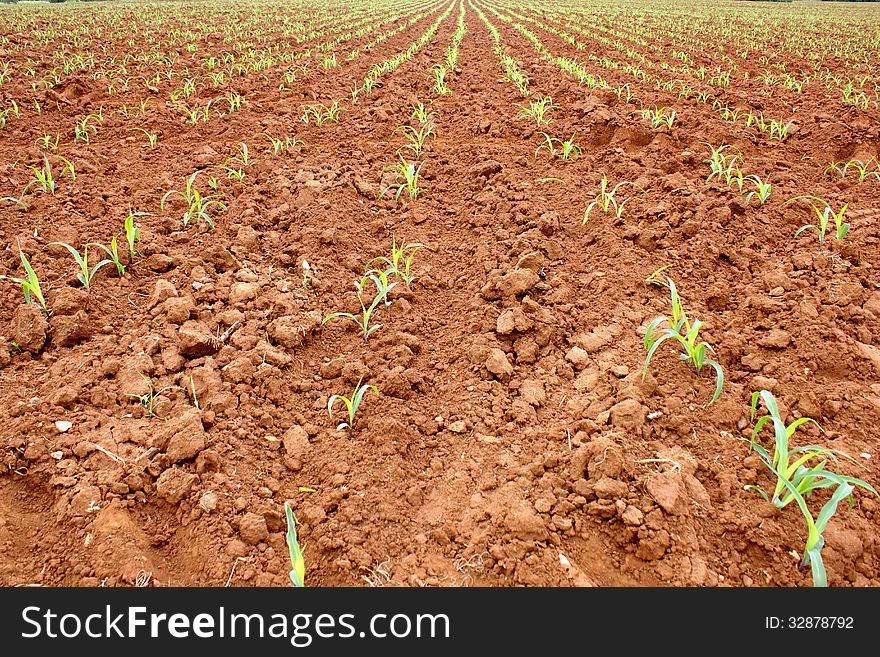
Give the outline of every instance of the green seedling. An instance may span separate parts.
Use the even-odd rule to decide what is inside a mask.
[[[760,179],[757,175],[753,175],[746,178],[746,180],[750,181],[755,185],[755,189],[746,195],[746,203],[749,204],[754,197],[759,201],[759,205],[763,206],[769,197],[772,190],[772,184],[769,179],[765,182]]]
[[[432,123],[423,124],[418,128],[411,126],[407,126],[399,128],[404,134],[409,143],[401,147],[411,150],[416,158],[420,158],[426,150],[426,146],[427,140],[431,137],[436,138],[436,132]]]
[[[146,411],[149,418],[158,417],[155,411],[156,398],[168,390],[177,389],[182,389],[178,386],[170,385],[155,391],[151,379],[138,370],[138,374],[146,381],[148,387],[148,391],[140,395],[134,394],[127,394],[127,396],[138,400],[138,402]]]
[[[609,191],[607,175],[603,174],[600,184],[600,189],[594,200],[589,204],[585,212],[583,223],[586,224],[593,208],[598,206],[603,213],[608,214],[613,209],[613,213],[618,220],[622,216],[625,204],[633,197],[629,197],[619,202],[615,196],[618,189],[626,185],[631,185],[643,192],[645,191],[633,182],[624,181],[619,183]]]
[[[434,119],[437,115],[437,112],[428,110],[424,103],[419,103],[412,106],[412,111],[410,116],[410,120],[416,120],[423,125],[434,124]]]
[[[152,213],[140,212],[133,212],[129,207],[129,213],[124,222],[124,229],[129,250],[129,258],[130,262],[134,258],[135,254],[134,246],[136,241],[140,241],[140,229],[139,225],[135,224],[135,217],[152,216]]]
[[[387,277],[389,272],[382,272],[378,270],[370,270],[360,280],[353,282],[356,288],[358,300],[362,309],[360,316],[346,312],[338,312],[332,313],[323,319],[322,325],[335,318],[350,319],[360,330],[365,343],[367,342],[370,335],[380,328],[381,324],[371,324],[372,317],[380,303],[391,304],[387,297],[390,291],[397,283],[389,283]],[[372,281],[376,287],[377,293],[368,306],[364,302],[363,295],[366,289],[368,279]]]
[[[412,263],[416,253],[420,249],[429,247],[420,243],[410,243],[397,247],[394,236],[391,251],[391,258],[383,256],[375,258],[368,263],[368,265],[374,262],[384,262],[389,267],[385,274],[393,274],[400,278],[405,284],[408,289],[416,277],[410,273]]]
[[[90,267],[89,260],[89,244],[85,245],[82,255],[72,246],[63,242],[53,242],[50,244],[61,246],[67,249],[74,258],[79,268],[76,277],[82,284],[87,291],[90,291],[90,287],[93,279],[99,269],[106,265],[112,264],[112,260],[106,259],[100,261],[92,267]]]
[[[34,299],[48,315],[48,310],[39,279],[28,259],[25,255],[19,242],[19,252],[21,261],[27,277],[23,279],[4,276],[0,276],[0,278],[14,282],[21,285],[25,303],[32,303]]]
[[[117,272],[120,277],[124,275],[126,268],[124,264],[120,260],[118,248],[118,236],[113,236],[109,245],[105,245],[100,243],[90,243],[85,246],[94,246],[100,248],[108,254],[110,262],[115,265]]]
[[[304,574],[305,566],[303,554],[299,544],[296,529],[296,518],[289,503],[285,502],[284,507],[287,523],[287,529],[286,541],[289,549],[289,553],[291,564],[291,568],[289,575],[292,582],[295,587],[304,587]]]
[[[677,115],[676,110],[668,107],[663,107],[659,108],[647,108],[640,110],[642,118],[648,118],[652,128],[657,128],[663,125],[671,129]]]
[[[186,203],[188,207],[187,211],[183,214],[182,219],[185,227],[193,220],[197,223],[203,220],[207,222],[212,229],[216,226],[208,213],[208,209],[214,205],[224,211],[227,207],[221,202],[209,196],[203,197],[198,190],[194,188],[193,184],[195,179],[199,172],[195,171],[187,181],[185,191],[171,190],[164,195],[160,203],[160,209],[164,209],[164,205],[168,198],[176,195],[181,197]]]
[[[380,194],[378,198],[379,200],[389,191],[396,189],[395,200],[397,202],[404,191],[408,193],[410,199],[415,199],[418,195],[424,191],[418,186],[420,173],[423,166],[424,162],[419,163],[418,167],[413,163],[406,162],[401,156],[401,163],[389,166],[384,170],[392,170],[397,172],[397,181],[385,188]]]
[[[854,159],[847,162],[833,162],[828,165],[824,171],[826,175],[830,171],[836,171],[840,174],[842,178],[845,178],[849,169],[852,168],[856,170],[858,182],[864,182],[868,177],[873,176],[880,180],[880,169],[876,168],[873,170],[869,169],[872,163],[877,164],[876,158],[872,157],[866,162],[859,159]]]
[[[148,140],[148,144],[151,149],[155,149],[157,145],[158,133],[152,133],[143,128],[138,127],[131,129],[144,133]]]
[[[23,201],[19,198],[13,197],[1,197],[0,202],[7,201],[15,203],[26,210],[28,210],[28,205]]]
[[[716,371],[716,388],[710,404],[717,400],[723,388],[724,374],[721,365],[714,360],[707,358],[707,352],[715,353],[711,346],[704,341],[698,341],[699,332],[704,322],[697,320],[691,323],[684,310],[676,287],[672,279],[664,274],[665,282],[658,283],[669,288],[671,297],[672,317],[662,316],[655,318],[648,326],[643,343],[647,353],[642,379],[646,376],[651,358],[662,343],[670,339],[675,340],[682,351],[680,358],[694,367],[698,375],[706,364],[710,366]],[[665,323],[667,328],[660,328]]]
[[[786,201],[783,205],[802,199],[808,200],[818,219],[818,223],[806,225],[801,227],[795,232],[794,236],[797,237],[803,232],[811,229],[816,231],[818,235],[820,243],[824,243],[827,230],[829,223],[833,221],[835,228],[835,235],[838,240],[844,240],[850,229],[850,224],[843,221],[849,204],[844,204],[839,211],[835,213],[828,202],[823,199],[814,196],[806,195],[802,195]],[[823,205],[821,207],[812,202],[817,201]]]
[[[22,193],[24,195],[33,185],[38,185],[43,192],[48,192],[54,196],[57,182],[53,175],[51,167],[48,158],[44,155],[44,165],[42,169],[34,166],[28,166],[34,173],[35,177],[27,184]]]
[[[521,109],[517,118],[527,118],[535,121],[537,126],[542,126],[550,123],[547,113],[552,109],[556,109],[557,107],[549,96],[544,96],[538,100],[530,102],[528,106],[518,105]]]
[[[562,159],[566,161],[575,159],[581,155],[582,151],[581,147],[574,143],[575,134],[573,133],[572,137],[568,140],[563,141],[558,139],[560,146],[560,152]]]
[[[754,421],[759,400],[763,400],[768,412],[756,422],[750,440],[750,448],[755,451],[776,480],[771,499],[759,486],[749,486],[778,509],[783,509],[792,502],[796,503],[806,522],[808,534],[799,571],[810,566],[814,587],[827,587],[827,577],[821,554],[824,543],[824,531],[829,521],[836,513],[839,503],[847,497],[853,506],[852,494],[857,486],[878,496],[877,490],[863,480],[841,474],[838,456],[854,461],[844,453],[813,445],[791,449],[791,438],[799,427],[808,422],[814,422],[811,418],[803,417],[786,426],[782,418],[775,397],[767,390],[753,392],[751,404],[751,420]],[[807,500],[815,490],[835,489],[830,498],[824,505],[815,520],[807,505]],[[773,456],[755,440],[766,423],[771,423],[774,434]],[[825,470],[829,460],[834,463],[834,471]]]
[[[337,430],[347,429],[350,435],[353,431],[356,415],[365,394],[368,390],[372,390],[375,394],[379,394],[378,388],[374,385],[367,384],[361,385],[360,379],[357,385],[356,385],[351,398],[341,395],[335,394],[330,397],[328,401],[328,412],[332,421],[333,415],[333,406],[337,400],[342,401],[347,411],[348,420],[339,424]]]

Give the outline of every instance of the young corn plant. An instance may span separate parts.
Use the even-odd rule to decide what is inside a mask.
[[[126,267],[121,261],[118,246],[118,234],[112,237],[109,245],[105,245],[100,243],[90,243],[85,246],[94,246],[99,248],[106,252],[109,260],[116,268],[118,274],[121,278],[125,273]]]
[[[747,204],[751,203],[753,198],[758,200],[759,206],[763,206],[770,196],[772,189],[772,183],[768,180],[763,182],[758,175],[752,175],[744,179],[753,183],[755,187],[755,189],[748,193],[745,200]],[[740,191],[742,191],[742,187],[740,187]]]
[[[437,112],[429,110],[424,103],[419,103],[412,106],[412,111],[410,116],[410,120],[416,120],[422,125],[434,124],[434,120],[437,115]]]
[[[375,258],[368,263],[368,265],[374,262],[384,262],[389,268],[384,272],[387,274],[394,274],[404,282],[408,289],[415,279],[414,275],[410,273],[413,260],[417,251],[423,248],[428,248],[425,244],[417,243],[402,244],[399,248],[396,243],[396,238],[393,237],[390,258],[383,256]]]
[[[854,159],[847,162],[833,162],[828,165],[824,171],[825,175],[831,171],[835,171],[839,173],[844,179],[851,167],[857,172],[856,178],[858,182],[864,182],[867,178],[874,176],[880,182],[880,168],[877,168],[878,163],[876,158],[872,157],[866,162],[859,159]],[[870,167],[873,162],[876,168],[871,171]]]
[[[22,279],[4,276],[0,276],[0,278],[14,282],[21,285],[23,295],[25,302],[29,304],[35,301],[41,306],[44,312],[49,313],[39,279],[28,259],[23,252],[19,243],[19,252],[22,265],[25,271],[26,277]]]
[[[213,206],[225,211],[226,206],[220,201],[208,196],[203,197],[193,185],[195,179],[199,172],[195,171],[187,181],[185,191],[171,190],[162,197],[160,204],[160,209],[164,210],[164,206],[169,197],[179,196],[185,201],[187,208],[182,217],[184,227],[192,221],[199,223],[203,220],[212,228],[216,226],[207,211]]]
[[[79,268],[76,277],[87,291],[90,291],[91,284],[96,274],[103,266],[111,264],[113,261],[109,259],[102,260],[93,266],[90,266],[89,259],[89,246],[92,244],[85,244],[82,255],[72,246],[63,242],[53,242],[50,244],[61,246],[68,250],[74,258]]]
[[[819,239],[819,243],[824,243],[829,223],[833,222],[835,229],[835,235],[838,240],[844,240],[850,229],[850,224],[845,222],[844,219],[848,204],[844,204],[838,212],[834,212],[827,201],[818,197],[807,195],[802,195],[786,201],[783,205],[802,199],[808,200],[816,215],[818,220],[818,224],[811,224],[802,226],[795,232],[794,236],[797,237],[803,232],[811,229],[816,231]],[[822,205],[820,206],[812,202],[817,201]]]
[[[412,151],[416,158],[420,158],[426,152],[426,143],[430,137],[436,138],[436,132],[432,123],[423,124],[418,128],[411,126],[407,126],[400,128],[409,143],[404,145],[400,150],[405,149]]]
[[[419,163],[418,167],[413,163],[407,162],[402,156],[399,164],[389,166],[384,170],[394,170],[397,174],[396,182],[384,188],[377,199],[381,199],[388,191],[397,190],[394,197],[397,202],[405,190],[410,199],[414,199],[424,191],[419,185],[419,179],[421,170],[424,165],[424,162]]]
[[[88,144],[90,141],[91,137],[97,134],[97,128],[89,121],[92,119],[97,118],[97,115],[89,114],[74,125],[74,141],[83,141]]]
[[[147,138],[150,149],[155,149],[157,145],[158,135],[157,133],[152,133],[147,130],[143,128],[138,127],[131,129],[142,132]]]
[[[54,195],[56,190],[57,180],[54,176],[50,163],[47,157],[43,154],[44,166],[41,168],[34,166],[28,166],[34,173],[34,178],[27,184],[22,193],[23,196],[32,186],[37,185],[43,192],[47,192]],[[61,175],[63,176],[65,170],[69,173],[73,173],[73,168],[63,170]],[[75,179],[75,173],[72,178]]]
[[[555,109],[559,106],[554,105],[550,96],[545,96],[535,101],[531,101],[528,106],[519,106],[521,109],[517,117],[534,120],[539,127],[551,123],[547,115],[551,109]]]
[[[587,223],[590,213],[594,207],[598,207],[603,213],[607,214],[613,210],[615,217],[619,219],[623,213],[625,204],[634,197],[629,197],[621,201],[615,196],[618,189],[626,185],[631,185],[643,192],[645,191],[633,182],[625,181],[619,183],[609,190],[607,176],[603,174],[600,184],[600,189],[593,201],[587,207],[584,215],[583,224]]]
[[[287,528],[286,541],[288,546],[291,565],[291,569],[289,572],[290,579],[295,587],[304,587],[304,578],[305,564],[302,550],[299,544],[296,529],[296,518],[289,503],[285,502],[284,507],[287,523]]]
[[[776,480],[772,497],[756,485],[749,486],[780,511],[794,501],[804,517],[808,534],[799,568],[800,572],[810,567],[814,587],[827,587],[827,576],[821,554],[824,543],[824,532],[830,519],[834,516],[841,501],[848,498],[852,508],[853,502],[852,494],[857,486],[878,496],[877,490],[863,480],[841,474],[838,456],[853,460],[844,453],[813,445],[791,448],[791,438],[800,426],[814,420],[806,417],[799,418],[786,427],[781,415],[775,397],[767,390],[753,392],[751,406],[751,420],[754,421],[759,400],[763,400],[768,413],[756,421],[749,444]],[[807,499],[811,497],[813,492],[822,489],[833,489],[833,493],[815,518],[807,505]],[[774,435],[773,455],[756,441],[761,429],[770,422]],[[830,461],[834,463],[834,471],[825,470]]]
[[[676,110],[668,107],[663,107],[659,108],[647,108],[640,110],[641,117],[650,120],[651,127],[655,129],[663,125],[671,129],[677,115]]]
[[[699,341],[699,332],[703,324],[699,319],[691,323],[685,312],[675,284],[668,276],[664,275],[665,280],[657,283],[670,289],[672,318],[665,316],[656,317],[648,326],[643,343],[647,352],[642,379],[646,376],[651,358],[660,346],[668,340],[675,340],[682,351],[679,358],[693,366],[698,375],[706,364],[713,368],[716,374],[716,388],[710,404],[715,402],[721,394],[724,381],[724,373],[720,364],[714,360],[706,357],[708,352],[714,353],[712,347],[704,341]],[[660,327],[665,324],[665,328]]]
[[[336,401],[342,401],[347,411],[348,420],[340,423],[337,427],[337,431],[347,429],[350,435],[353,433],[356,416],[364,396],[367,391],[372,390],[376,395],[380,394],[376,385],[366,384],[361,385],[360,379],[350,398],[343,395],[335,394],[330,397],[328,401],[328,410],[331,420],[333,419],[333,407]]]
[[[152,216],[152,213],[140,212],[134,212],[129,207],[129,213],[124,222],[124,230],[129,250],[129,264],[135,256],[135,242],[140,241],[140,228],[139,224],[135,224],[135,217]]]
[[[333,319],[339,318],[351,320],[359,328],[365,344],[371,335],[383,325],[371,323],[373,316],[380,303],[391,304],[387,297],[390,291],[397,283],[389,283],[387,279],[388,273],[371,270],[358,281],[354,282],[357,292],[357,297],[362,310],[359,316],[349,312],[334,312],[323,319],[322,325]],[[365,304],[363,296],[366,289],[368,279],[374,283],[377,291],[369,305]]]

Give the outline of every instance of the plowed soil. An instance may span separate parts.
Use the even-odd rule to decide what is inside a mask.
[[[787,34],[774,28],[798,16],[779,12],[760,30],[729,6],[729,25],[753,36],[750,55],[723,44],[737,66],[728,87],[689,80],[731,106],[794,122],[785,140],[721,118],[713,106],[626,72],[628,47],[645,56],[642,72],[671,79],[687,37],[713,42],[717,24],[695,4],[674,13],[585,14],[593,29],[576,32],[553,2],[526,10],[509,3],[465,3],[465,33],[447,95],[435,93],[429,69],[443,61],[455,30],[460,4],[442,1],[361,14],[371,28],[320,51],[314,45],[352,31],[345,7],[329,15],[279,4],[0,8],[4,54],[14,73],[0,88],[1,108],[20,107],[0,132],[0,194],[23,200],[0,202],[0,276],[23,277],[19,246],[41,278],[49,312],[23,303],[19,284],[0,283],[0,585],[289,586],[283,502],[296,510],[308,585],[503,586],[636,585],[810,586],[810,570],[798,571],[807,529],[795,505],[777,511],[748,485],[774,486],[750,445],[752,391],[773,391],[787,421],[810,416],[792,440],[841,450],[843,472],[880,483],[880,249],[880,175],[863,180],[824,171],[828,163],[878,155],[880,130],[876,103],[863,110],[813,78],[801,93],[761,82],[760,46],[776,53]],[[879,499],[859,489],[827,525],[823,555],[832,586],[880,585]],[[670,310],[668,291],[644,279],[667,264],[690,316],[706,322],[702,332],[727,376],[721,397],[710,405],[715,379],[709,367],[697,374],[667,345],[657,352],[643,378],[645,326]],[[322,319],[334,311],[360,311],[354,284],[393,243],[422,243],[412,262],[413,284],[398,283],[375,313],[379,329],[365,342],[350,321]],[[103,266],[86,292],[63,242],[80,247],[118,235],[129,209],[140,212],[141,239],[124,275]],[[413,162],[402,131],[419,101],[436,113],[416,199],[383,192],[401,155]],[[709,174],[707,144],[735,146],[745,172],[773,181],[773,193],[763,207]],[[286,85],[281,75],[295,64],[278,60],[212,84],[206,58],[234,53],[238,62],[310,48],[308,69]],[[816,219],[806,202],[785,202],[804,193],[847,204],[851,231],[843,241],[795,229]],[[349,92],[375,66],[408,49],[449,8],[428,43],[353,104]],[[213,222],[184,222],[181,198],[161,199],[197,172],[195,187],[225,204],[208,209]],[[328,416],[328,398],[350,392],[361,381],[379,388],[365,396],[352,432],[337,429],[341,404]],[[631,197],[619,218],[596,209],[583,218],[604,174]],[[551,55],[575,59],[607,81],[607,88],[585,86],[539,52],[517,25],[535,36]],[[505,76],[478,7],[531,84],[527,98]],[[189,107],[211,106],[212,119],[191,125],[171,96],[190,77],[197,82]],[[301,106],[342,98],[339,123],[303,123]],[[69,56],[94,54],[95,66],[58,72],[51,85],[30,86],[51,74],[60,45]],[[546,134],[576,141],[584,152],[570,162],[540,150]],[[27,185],[45,154],[58,181],[55,195]],[[553,100],[546,127],[519,116],[522,107],[545,95]],[[672,127],[652,128],[637,110],[667,105],[678,112]],[[694,69],[729,66],[715,51],[689,50]],[[223,168],[244,142],[250,150],[241,181]],[[328,33],[299,44],[288,36],[298,20]],[[814,70],[813,62],[793,50],[780,55],[789,72]],[[88,143],[74,140],[74,124],[101,110]],[[275,157],[263,133],[302,140]],[[823,54],[822,64],[849,76],[850,59]],[[403,29],[348,60],[346,55],[396,27]],[[93,17],[92,32],[68,38],[83,16]],[[227,114],[227,92],[243,96],[241,109]],[[76,179],[63,174],[61,156],[74,163]],[[166,59],[138,60],[153,45]],[[223,39],[237,23],[240,48]],[[59,133],[57,151],[37,140]],[[647,47],[634,25],[654,31]],[[153,150],[140,128],[159,136]],[[828,495],[810,500],[815,515]],[[633,99],[613,91],[628,83]],[[320,65],[332,51],[338,66]]]

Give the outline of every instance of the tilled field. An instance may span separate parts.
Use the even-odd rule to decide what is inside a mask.
[[[694,4],[446,1],[330,4],[250,2],[0,6],[0,247],[0,579],[0,585],[289,586],[284,502],[296,512],[307,585],[533,585],[811,586],[811,566],[800,567],[809,526],[795,501],[779,509],[749,486],[760,486],[772,499],[776,478],[749,442],[765,403],[752,415],[752,392],[772,392],[785,425],[809,417],[791,436],[791,445],[837,449],[842,474],[880,483],[880,250],[878,9],[811,5]],[[880,499],[858,485],[824,529],[822,559],[831,586],[880,585]],[[716,402],[714,367],[683,362],[675,339],[663,342],[644,371],[652,319],[670,314],[670,281],[725,377]],[[75,250],[116,237],[122,272],[106,263],[85,286],[66,242]],[[382,294],[392,248],[414,244],[409,277],[392,271]],[[349,433],[341,401],[327,401],[370,383]],[[24,303],[22,253],[38,278],[46,304]],[[371,334],[334,312],[362,313],[372,305]],[[832,495],[821,490],[804,498],[812,521]],[[767,423],[755,440],[773,455],[773,429]],[[131,258],[124,222],[140,229]],[[109,254],[91,245],[87,270]],[[823,241],[812,227],[819,218],[831,221]],[[833,219],[845,204],[846,236]]]

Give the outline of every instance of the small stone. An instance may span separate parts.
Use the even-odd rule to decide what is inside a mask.
[[[147,309],[149,310],[158,305],[173,297],[177,297],[178,293],[174,285],[170,282],[161,278],[156,283],[147,303]]]
[[[219,498],[218,494],[212,491],[206,491],[201,497],[199,501],[199,505],[206,513],[210,513],[216,510],[219,504]]]
[[[301,461],[310,448],[307,431],[301,426],[295,425],[286,431],[283,437],[283,442],[286,453],[290,458],[299,460]]]
[[[759,345],[768,348],[783,349],[791,343],[792,339],[791,334],[784,330],[780,329],[773,329],[759,341]]]
[[[612,425],[631,430],[639,429],[645,422],[647,413],[647,409],[639,401],[631,399],[626,399],[611,407],[610,412],[610,420]]]
[[[44,312],[35,304],[22,304],[17,307],[13,313],[10,330],[12,340],[21,349],[32,352],[39,352],[45,345],[49,326]]]
[[[532,406],[539,407],[545,403],[547,398],[543,382],[539,380],[525,380],[520,387],[520,395],[523,400]]]
[[[511,333],[515,330],[515,318],[513,310],[508,310],[500,314],[496,322],[496,332],[500,335],[507,335]]]
[[[55,422],[55,426],[57,430],[61,433],[65,433],[70,430],[73,426],[71,422],[67,421],[60,420]]]
[[[487,359],[485,363],[487,370],[500,380],[504,382],[508,381],[514,373],[514,368],[509,362],[505,353],[500,348],[493,348],[490,351]]]
[[[156,491],[159,497],[171,504],[179,504],[190,492],[195,484],[198,480],[198,476],[184,471],[176,467],[172,467],[163,471],[156,482]]]
[[[644,518],[644,513],[636,507],[632,505],[629,505],[621,516],[621,518],[625,525],[634,527],[642,525]]]
[[[673,473],[667,472],[653,476],[649,479],[646,486],[647,491],[655,500],[665,512],[674,515],[679,515],[686,512],[686,504],[684,496],[682,492],[681,479]]]
[[[570,349],[566,354],[565,358],[578,370],[584,369],[589,363],[589,355],[586,350],[582,349],[581,347],[575,346]]]
[[[611,372],[615,377],[620,378],[624,378],[628,375],[630,371],[628,366],[624,365],[618,365],[611,368]]]
[[[451,432],[459,434],[463,433],[467,430],[466,424],[463,420],[460,420],[450,423],[447,429]]]
[[[235,304],[255,299],[260,289],[259,283],[253,283],[239,282],[233,284],[230,290],[229,299],[230,303]]]
[[[239,533],[242,539],[246,544],[255,545],[268,538],[268,530],[265,518],[261,515],[251,512],[247,512],[241,519],[239,527]]]
[[[629,493],[629,488],[626,483],[618,480],[607,477],[603,477],[593,485],[593,492],[601,499],[615,499],[627,497]]]

